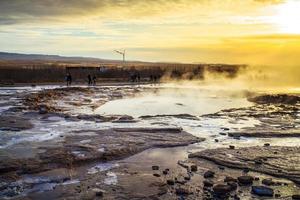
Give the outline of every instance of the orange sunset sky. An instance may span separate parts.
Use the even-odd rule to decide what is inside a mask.
[[[154,61],[197,62],[207,62],[279,65],[300,65],[300,0],[294,0],[42,0],[0,0],[0,51],[10,52],[29,53],[56,54],[70,56],[87,56],[114,59],[120,59],[119,55],[113,53],[113,49],[126,49],[128,59],[133,60]]]

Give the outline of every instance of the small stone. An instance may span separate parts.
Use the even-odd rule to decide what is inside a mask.
[[[228,135],[226,133],[222,132],[221,132],[219,134],[224,136]]]
[[[270,145],[270,143],[265,143],[264,145],[265,147],[269,147]]]
[[[191,180],[191,177],[190,176],[186,176],[183,178],[187,181]]]
[[[164,175],[167,175],[169,171],[165,170],[163,172]]]
[[[159,166],[152,166],[152,170],[159,170]]]
[[[255,163],[257,165],[262,165],[264,163],[260,160],[256,160]]]
[[[204,178],[213,178],[215,174],[215,172],[209,170],[204,173]]]
[[[237,183],[235,182],[227,182],[227,185],[230,186],[232,191],[236,190],[238,187]]]
[[[176,188],[176,190],[175,190],[177,195],[189,195],[190,193],[190,192],[187,188],[179,187],[180,188]]]
[[[268,179],[264,179],[262,180],[262,184],[269,186],[274,185],[274,183],[272,179],[270,178]]]
[[[98,188],[94,188],[93,191],[95,192],[96,196],[101,197],[104,195],[104,191]]]
[[[272,197],[274,194],[274,192],[272,188],[270,188],[263,186],[252,186],[252,193],[257,195],[260,196],[265,196]]]
[[[296,195],[292,195],[292,199],[295,200],[300,200],[300,194],[294,194]]]
[[[196,172],[198,169],[197,165],[191,165],[191,170],[192,172]]]
[[[277,198],[280,198],[282,196],[279,194],[275,194],[276,199]]]
[[[211,187],[215,184],[213,182],[208,180],[204,180],[203,183],[204,187]]]
[[[161,175],[156,173],[152,175],[156,177],[161,177]]]
[[[232,177],[226,176],[224,180],[224,182],[237,182],[237,179]]]
[[[254,178],[251,176],[240,176],[239,178],[238,176],[238,181],[240,185],[252,185],[253,183]]]
[[[231,145],[228,147],[231,149],[235,149],[235,146]]]
[[[168,181],[167,179],[167,184],[170,185],[174,185],[175,184],[174,180],[169,179]]]
[[[215,139],[215,142],[218,143],[220,141],[217,139]]]
[[[225,167],[221,166],[219,166],[217,167],[221,170],[225,170]]]
[[[255,177],[254,179],[255,181],[259,181],[261,179],[259,177]]]
[[[213,191],[215,195],[220,196],[225,196],[231,192],[231,187],[227,185],[219,184],[217,186],[216,184],[213,188]]]

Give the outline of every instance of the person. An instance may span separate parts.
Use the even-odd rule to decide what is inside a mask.
[[[72,83],[72,77],[70,73],[68,73],[66,77],[67,86],[70,86]]]
[[[96,83],[96,77],[97,76],[93,75],[93,84],[95,87]]]
[[[92,79],[90,73],[88,76],[88,85],[92,85]]]
[[[141,78],[140,74],[138,72],[137,77],[137,81],[140,82]]]

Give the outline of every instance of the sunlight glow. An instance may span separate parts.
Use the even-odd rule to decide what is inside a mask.
[[[300,33],[300,1],[289,1],[285,3],[277,6],[277,10],[276,8],[278,14],[274,17],[274,23],[278,25],[279,31],[285,33],[297,34]]]

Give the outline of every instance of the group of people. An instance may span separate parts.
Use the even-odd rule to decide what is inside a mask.
[[[88,85],[91,86],[93,85],[94,87],[96,84],[96,79],[97,79],[95,75],[91,76],[90,73],[87,77]],[[65,75],[65,79],[67,86],[70,86],[72,83],[72,77],[70,73],[67,73],[66,77]]]
[[[97,81],[96,75],[90,76],[92,75],[88,74],[87,79],[88,85],[91,86],[95,86],[96,84],[96,79]],[[140,82],[141,78],[140,74],[138,73],[136,73],[132,75],[131,74],[130,78],[132,82]],[[66,75],[65,79],[67,86],[70,86],[72,83],[72,77],[70,73],[66,73],[68,74]],[[158,77],[154,75],[150,75],[150,82],[157,82],[158,78],[159,79]]]

